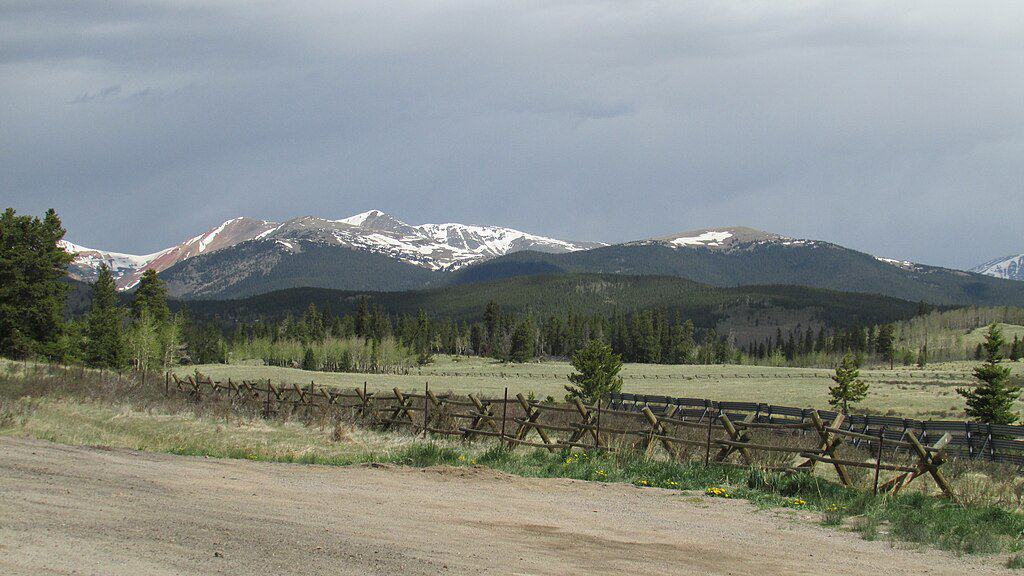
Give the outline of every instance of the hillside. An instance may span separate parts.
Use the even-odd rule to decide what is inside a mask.
[[[721,287],[774,284],[805,286],[850,292],[880,294],[905,300],[924,301],[935,304],[1024,305],[1024,283],[956,270],[883,259],[826,242],[781,239],[773,235],[770,239],[763,236],[731,243],[707,244],[680,243],[670,238],[610,246],[566,254],[541,254],[534,252],[522,252],[501,257],[454,272],[453,283],[471,283],[541,273],[593,273],[674,276]]]
[[[763,336],[777,326],[786,329],[801,325],[805,327],[822,325],[837,326],[864,325],[908,319],[916,314],[918,307],[916,303],[885,297],[788,286],[713,287],[674,277],[572,274],[521,277],[469,285],[448,286],[425,290],[398,292],[359,292],[312,288],[295,288],[235,300],[174,302],[174,308],[186,307],[193,316],[231,322],[299,316],[311,304],[337,314],[354,313],[362,296],[393,314],[414,314],[421,309],[434,317],[450,318],[456,321],[473,321],[481,319],[484,307],[491,299],[499,302],[504,312],[531,313],[544,316],[572,311],[579,314],[607,314],[617,310],[627,313],[650,309],[664,310],[691,320],[699,327],[726,327],[737,335]]]
[[[407,290],[441,283],[441,273],[375,253],[341,246],[325,245],[297,240],[290,242],[270,240],[253,240],[225,250],[183,261],[160,274],[172,297],[207,298],[237,298],[297,287],[320,287],[364,291]]]

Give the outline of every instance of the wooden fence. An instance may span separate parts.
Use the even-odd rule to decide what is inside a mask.
[[[575,450],[641,450],[652,456],[656,452],[677,460],[702,458],[705,463],[762,467],[784,472],[813,472],[819,464],[831,468],[844,486],[853,486],[855,473],[873,474],[874,490],[897,493],[917,478],[929,476],[947,497],[954,494],[939,468],[947,460],[943,452],[953,438],[948,432],[933,440],[906,429],[899,439],[852,430],[844,416],[810,409],[794,417],[770,412],[767,418],[759,411],[737,412],[719,403],[708,403],[699,410],[673,402],[648,402],[641,397],[617,395],[610,404],[587,405],[578,400],[563,404],[542,403],[520,394],[498,398],[434,393],[427,385],[422,391],[369,392],[366,388],[344,389],[314,385],[275,385],[269,381],[216,381],[198,374],[183,379],[168,372],[165,391],[184,394],[194,401],[237,401],[269,417],[284,413],[311,418],[347,417],[382,430],[402,429],[417,434],[431,434],[470,440],[489,438],[513,449],[521,446],[544,449],[554,453]]]
[[[1024,426],[995,425],[964,421],[926,421],[888,416],[850,415],[843,419],[842,430],[858,434],[851,439],[854,446],[868,445],[870,449],[880,436],[886,444],[909,442],[911,435],[923,442],[937,441],[945,435],[950,435],[945,451],[960,457],[979,458],[1011,464],[1019,467],[1024,466]],[[699,417],[707,411],[721,411],[751,417],[757,422],[772,422],[779,419],[797,419],[807,422],[814,411],[824,420],[832,420],[839,416],[837,412],[746,402],[721,402],[705,399],[622,393],[611,395],[610,406],[616,410],[639,411],[648,406],[655,414],[670,411],[690,418]]]

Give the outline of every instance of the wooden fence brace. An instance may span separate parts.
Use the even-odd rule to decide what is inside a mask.
[[[658,438],[670,456],[675,457],[676,451],[672,441],[667,438],[669,435],[667,430],[650,409],[646,404],[641,411],[648,421],[651,427],[650,434],[646,442],[645,449],[649,455],[653,447],[653,439]]]
[[[522,393],[518,393],[516,398],[526,415],[526,421],[520,424],[514,436],[509,442],[509,447],[513,448],[518,444],[524,444],[525,439],[531,428],[530,424],[535,424],[541,413],[540,409],[531,405],[530,403]],[[534,428],[543,441],[545,447],[551,452],[556,452],[557,448],[544,429],[540,428]]]
[[[506,434],[507,409],[508,399],[508,388],[507,385],[504,389],[503,403],[502,408],[502,421],[500,441],[504,441]]]
[[[602,398],[598,396],[598,400],[596,408],[596,420],[595,443],[595,448],[602,446],[600,438],[601,424],[601,410]]]
[[[878,492],[881,463],[883,453],[884,433],[885,428],[884,426],[879,430],[878,439],[879,443],[876,458],[876,464],[874,474],[873,494],[877,496]]]
[[[956,499],[955,494],[943,475],[938,468],[945,460],[941,450],[951,441],[952,436],[947,432],[934,444],[926,449],[912,432],[908,432],[907,437],[910,441],[918,458],[918,464],[913,472],[905,473],[891,480],[881,487],[882,490],[891,490],[892,494],[896,494],[912,481],[926,473],[930,474],[944,494],[951,499]]]
[[[827,427],[816,410],[811,410],[810,416],[820,440],[819,451],[821,457],[835,460],[835,451],[843,441],[843,436],[832,432],[828,429],[840,430],[845,417],[842,413],[837,414],[831,425]],[[847,487],[853,486],[853,482],[843,464],[839,462],[831,462],[842,483]],[[821,459],[808,458],[794,468],[798,470],[812,471],[817,461]]]
[[[429,426],[429,408],[428,404],[429,398],[429,382],[426,382],[425,385],[423,416],[423,438],[426,439]]]
[[[468,427],[464,429],[464,440],[470,440],[475,435],[480,432],[481,425],[486,424],[496,435],[500,431],[493,421],[493,416],[489,409],[491,401],[483,402],[473,394],[469,394],[468,397],[476,410],[475,417]]]
[[[749,449],[744,445],[750,442],[750,437],[747,431],[741,431],[736,428],[726,413],[720,409],[720,413],[719,417],[727,434],[736,445],[724,445],[719,451],[714,458],[716,462],[723,462],[733,451],[739,451],[741,455],[747,464],[753,464],[753,459]],[[752,418],[753,414],[747,416],[748,420]]]
[[[585,433],[589,432],[595,442],[595,446],[598,446],[598,441],[599,437],[593,427],[595,422],[595,415],[586,408],[579,397],[573,397],[573,403],[577,411],[583,419],[582,423],[570,437],[568,443],[577,443]]]

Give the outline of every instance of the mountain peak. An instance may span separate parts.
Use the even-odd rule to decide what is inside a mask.
[[[387,213],[380,210],[373,209],[336,221],[342,223],[369,228],[378,228],[389,229],[395,226],[406,226],[408,225]]]
[[[711,248],[720,248],[727,247],[737,244],[767,241],[786,241],[791,239],[781,235],[742,226],[707,228],[654,238],[654,241],[666,243],[676,246],[701,246]]]

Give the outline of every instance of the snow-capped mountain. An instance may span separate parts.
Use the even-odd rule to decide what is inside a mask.
[[[292,254],[314,247],[339,246],[378,254],[430,270],[452,270],[480,261],[522,250],[531,250],[550,253],[561,253],[591,248],[604,245],[596,242],[570,242],[527,233],[504,227],[467,225],[455,223],[410,225],[378,210],[372,210],[339,220],[310,217],[300,217],[280,223],[242,217],[233,219],[175,246],[152,254],[139,256],[92,249],[65,242],[65,248],[77,256],[71,267],[72,277],[91,281],[101,263],[105,263],[112,269],[120,289],[131,289],[144,271],[151,268],[160,272],[178,263],[202,254],[207,254],[246,242],[260,242]]]
[[[975,267],[971,271],[991,276],[1008,279],[1024,281],[1024,254],[1016,255],[995,259]]]
[[[90,281],[94,279],[101,264],[106,264],[111,270],[119,289],[127,290],[134,287],[145,270],[152,269],[160,272],[179,262],[198,255],[216,251],[256,237],[272,229],[276,224],[270,222],[241,217],[229,220],[216,227],[179,244],[148,255],[133,255],[106,251],[80,246],[63,240],[64,249],[77,256],[69,268],[69,275],[77,280]]]

